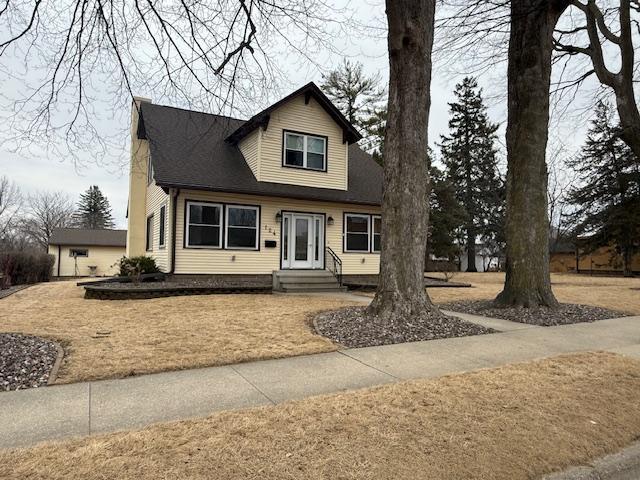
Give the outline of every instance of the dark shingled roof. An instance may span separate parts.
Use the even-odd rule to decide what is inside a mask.
[[[372,158],[355,144],[349,146],[348,191],[257,181],[237,146],[224,140],[246,122],[228,117],[191,111],[148,103],[142,103],[141,114],[144,126],[139,135],[149,140],[155,182],[164,189],[170,187],[314,200],[374,205],[380,205],[382,200],[382,169]]]
[[[93,229],[69,228],[58,228],[53,230],[49,243],[51,245],[88,246],[101,246],[126,247],[126,242],[127,230]]]

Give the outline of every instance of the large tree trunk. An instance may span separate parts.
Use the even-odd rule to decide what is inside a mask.
[[[366,312],[389,320],[406,319],[437,310],[432,304],[425,291],[423,270],[429,217],[429,206],[428,197],[430,185],[428,169],[427,142],[428,118],[430,106],[431,56],[433,43],[435,0],[386,0],[386,11],[388,22],[388,45],[390,64],[388,118],[385,136],[384,161],[384,189],[382,211],[382,237],[381,262],[378,288],[374,299]]]
[[[515,305],[528,307],[540,305],[558,306],[551,289],[549,266],[549,237],[546,154],[548,136],[549,104],[553,30],[561,13],[566,7],[565,2],[546,0],[511,0],[511,24],[508,65],[508,120],[506,134],[508,170],[507,174],[506,255],[506,278],[504,288],[495,300],[498,305]]]

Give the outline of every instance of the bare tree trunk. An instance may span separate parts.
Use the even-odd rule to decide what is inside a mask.
[[[386,11],[388,22],[388,45],[390,64],[388,118],[385,135],[384,164],[384,190],[382,210],[382,241],[380,275],[378,289],[367,313],[391,320],[402,319],[437,311],[425,292],[423,271],[429,216],[428,198],[430,186],[427,149],[428,116],[430,107],[431,55],[433,43],[435,0],[386,0]]]
[[[476,233],[475,228],[470,226],[467,230],[467,267],[466,272],[477,272],[476,261]]]
[[[551,289],[549,266],[549,235],[546,154],[548,135],[550,82],[553,45],[553,31],[559,17],[567,5],[563,2],[548,0],[511,0],[511,24],[508,65],[508,121],[506,134],[508,167],[507,178],[507,204],[506,231],[507,247],[506,278],[504,288],[495,300],[498,305],[535,306],[539,305],[554,306],[558,304]]]

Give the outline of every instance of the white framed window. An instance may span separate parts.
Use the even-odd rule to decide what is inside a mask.
[[[226,205],[225,217],[226,221],[225,232],[225,244],[226,248],[255,250],[259,250],[259,236],[258,232],[260,207],[255,206],[233,205]]]
[[[301,168],[322,171],[326,171],[327,164],[326,160],[327,144],[327,138],[325,137],[284,131],[283,165],[289,167]]]
[[[154,219],[154,215],[147,216],[146,225],[146,238],[145,247],[146,251],[153,251],[153,229],[154,225],[153,223]]]
[[[162,205],[160,209],[159,216],[159,247],[164,247],[166,242],[166,206]]]
[[[345,213],[345,220],[344,252],[370,252],[370,247],[371,217],[367,214],[355,214]]]
[[[195,248],[222,248],[222,205],[213,203],[188,201],[186,211],[187,222],[186,223],[186,239],[185,243],[186,247]]]
[[[72,248],[69,251],[69,257],[77,258],[82,257],[88,257],[89,253],[88,249],[84,249]]]
[[[381,216],[377,215],[372,215],[372,240],[371,251],[378,254],[381,250]]]

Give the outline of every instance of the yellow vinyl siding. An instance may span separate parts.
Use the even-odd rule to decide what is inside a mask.
[[[147,172],[149,156],[149,144],[147,140],[137,139],[138,119],[138,112],[134,104],[132,107],[130,157],[129,184],[127,243],[127,256],[135,256],[144,254],[146,225],[145,220],[145,198],[147,182]],[[150,100],[135,97],[135,103],[139,106],[141,102]]]
[[[270,114],[270,120],[266,130],[258,129],[257,132],[261,132],[258,181],[281,183],[346,190],[348,185],[347,173],[348,169],[348,144],[342,142],[343,132],[341,128],[321,106],[312,97],[306,105],[303,95],[299,95],[288,102]],[[289,130],[328,137],[327,148],[327,171],[323,172],[286,167],[282,167],[283,153],[283,130]]]
[[[251,169],[256,179],[260,180],[259,164],[258,160],[261,148],[261,129],[258,128],[251,133],[239,142],[238,146],[244,157],[247,163]]]
[[[169,267],[169,250],[168,246],[170,241],[170,205],[169,196],[153,182],[146,188],[146,218],[153,214],[153,240],[151,245],[152,249],[146,252],[146,255],[154,257],[159,268],[163,271],[168,271]],[[165,205],[165,245],[160,249],[160,208]],[[145,236],[146,234],[146,222],[145,224]]]
[[[178,199],[177,207],[176,266],[175,273],[182,274],[269,274],[280,268],[281,244],[281,224],[276,222],[276,213],[280,211],[302,212],[323,214],[334,219],[334,225],[326,225],[326,244],[331,247],[343,261],[343,274],[377,274],[379,270],[379,253],[344,253],[342,248],[343,232],[343,212],[355,212],[376,214],[380,212],[380,207],[309,201],[272,197],[190,191],[182,191]],[[185,210],[185,200],[254,205],[260,205],[260,251],[212,249],[184,248]],[[264,248],[265,240],[275,240],[278,245],[274,248]]]
[[[118,271],[116,264],[120,258],[125,255],[125,247],[87,246],[82,245],[72,246],[60,246],[60,258],[58,258],[58,245],[49,245],[49,254],[56,256],[52,274],[58,277],[58,261],[60,261],[60,276],[86,276],[90,275],[90,271],[89,266],[97,266],[96,276],[114,276]],[[79,257],[76,259],[70,256],[70,249],[84,249],[88,250],[88,257]],[[77,260],[77,273],[76,270],[76,264],[75,260]]]

